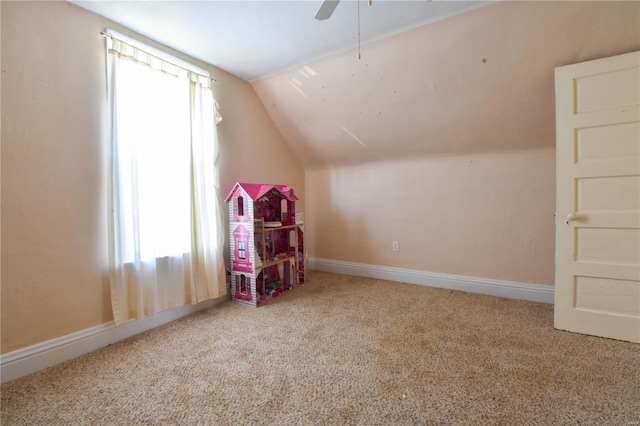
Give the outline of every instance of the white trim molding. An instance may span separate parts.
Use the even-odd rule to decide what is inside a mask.
[[[131,320],[119,326],[112,322],[99,325],[11,352],[0,356],[0,372],[1,384],[10,381],[91,352],[101,348],[173,321],[201,310],[206,309],[229,299],[227,295],[223,297],[206,301],[197,305],[186,304],[179,307],[165,310],[140,320]]]
[[[356,263],[309,257],[309,269],[326,272],[373,278],[432,287],[442,288],[507,298],[554,304],[554,287],[550,285],[522,283],[491,279],[454,275],[391,267]]]
[[[215,305],[229,299],[225,296],[220,298],[204,302],[196,306],[188,304],[161,312],[155,315],[138,320],[132,320],[120,326],[116,326],[113,322],[106,323],[5,354],[0,357],[0,381],[4,383],[88,353],[188,315]],[[309,269],[313,270],[381,279],[405,283],[463,291],[500,297],[554,304],[554,287],[549,285],[522,283],[498,280],[446,274],[383,266],[356,263],[309,257]]]

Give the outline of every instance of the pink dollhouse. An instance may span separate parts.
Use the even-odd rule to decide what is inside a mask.
[[[296,214],[295,203],[298,199],[295,195],[293,188],[288,186],[244,183],[236,183],[225,201],[229,204],[229,224],[231,271],[231,295],[234,300],[255,306],[286,291],[304,283],[304,264],[303,231],[300,224],[296,224]]]

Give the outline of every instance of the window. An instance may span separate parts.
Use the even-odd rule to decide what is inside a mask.
[[[117,138],[118,142],[117,159],[122,204],[120,206],[122,216],[132,218],[124,222],[129,240],[125,247],[125,261],[134,261],[137,254],[145,261],[166,256],[182,255],[190,250],[190,113],[188,80],[141,66],[133,61],[121,61],[115,95],[117,100]]]
[[[110,205],[110,258],[112,298],[116,323],[122,322],[133,316],[139,318],[166,308],[203,300],[224,294],[224,268],[222,258],[223,231],[215,166],[217,114],[208,76],[184,67],[178,59],[163,57],[153,49],[112,33],[107,42],[108,82],[110,133],[109,197]]]
[[[244,216],[244,200],[242,196],[240,196],[236,198],[237,204],[237,215],[240,216]]]
[[[289,211],[289,203],[287,199],[283,198],[281,201],[280,211],[281,213],[281,219],[280,219],[283,223],[284,224],[291,224],[289,218],[290,220]]]
[[[241,259],[246,259],[246,241],[244,240],[239,240],[238,243],[238,257]]]

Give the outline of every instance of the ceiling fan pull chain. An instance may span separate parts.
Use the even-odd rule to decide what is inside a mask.
[[[361,52],[360,29],[360,0],[357,0],[357,13],[358,17],[357,21],[358,25],[358,58],[360,61],[361,57]]]

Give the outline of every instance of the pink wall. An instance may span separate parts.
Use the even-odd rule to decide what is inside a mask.
[[[551,148],[537,150],[413,159],[375,163],[307,172],[307,232],[308,252],[314,257],[377,265],[407,268],[425,271],[533,283],[552,284],[554,275],[555,150]],[[400,252],[392,252],[392,241],[399,241]]]
[[[308,252],[315,257],[534,283],[553,284],[554,230],[554,120],[553,67],[640,49],[640,2],[500,2],[362,47],[364,60],[356,61],[354,50],[309,64],[317,74],[301,82],[305,97],[291,87],[299,69],[250,84],[204,63],[219,81],[214,89],[224,118],[219,127],[222,196],[239,180],[292,185],[300,199],[297,210],[305,212]],[[98,33],[108,25],[126,34],[127,30],[66,2],[2,2],[2,165],[2,225],[2,353],[112,321],[106,266],[106,172],[104,42]],[[400,253],[391,252],[392,240],[400,241]]]
[[[354,49],[252,83],[284,137],[305,166],[307,202],[306,221],[308,254],[312,257],[528,283],[554,284],[555,141],[554,67],[628,52],[640,49],[640,2],[595,2],[498,2],[363,46],[361,61]],[[391,241],[400,241],[400,253],[391,252]]]
[[[220,158],[221,187],[223,200],[237,182],[281,184],[293,187],[298,198],[297,209],[303,212],[305,203],[304,170],[289,147],[285,142],[253,90],[250,84],[221,71],[217,71],[215,76],[224,75],[226,80],[216,85],[216,100],[222,107],[221,112],[223,119],[218,128],[221,147]]]
[[[553,69],[558,66],[629,52],[640,48],[640,2],[506,1],[489,5],[362,46],[362,60],[354,49],[256,81],[253,86],[284,137],[306,169],[332,167],[410,158],[535,149],[555,146]]]
[[[106,219],[106,93],[104,39],[99,34],[106,26],[130,35],[125,29],[68,2],[1,2],[2,74],[2,219],[1,322],[2,354],[107,322],[112,320],[109,288]],[[294,186],[304,207],[304,174],[303,169],[277,131],[248,83],[216,68],[196,62],[199,66],[209,69],[218,81],[214,88],[223,118],[218,128],[220,143],[222,198],[237,180],[267,180]]]

